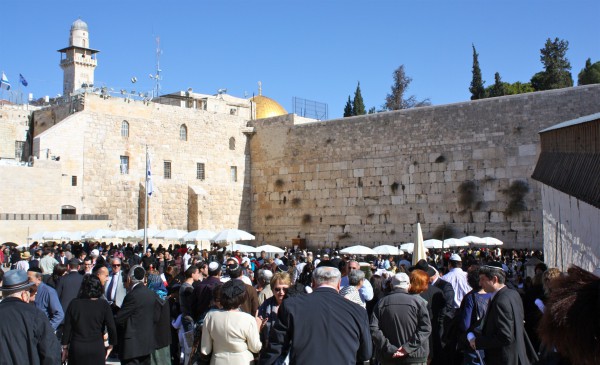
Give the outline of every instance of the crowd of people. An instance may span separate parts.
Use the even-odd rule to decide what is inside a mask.
[[[0,364],[104,364],[109,358],[124,364],[395,364],[500,364],[504,365],[551,364],[600,364],[600,277],[574,266],[565,273],[545,265],[541,251],[482,249],[432,250],[427,258],[413,264],[411,254],[358,257],[339,254],[336,249],[313,250],[288,249],[282,254],[248,254],[216,247],[209,251],[180,245],[143,248],[141,244],[114,244],[83,242],[33,244],[26,250],[1,247],[4,270],[0,270],[2,298],[0,305]],[[535,272],[528,277],[526,267],[536,259]]]

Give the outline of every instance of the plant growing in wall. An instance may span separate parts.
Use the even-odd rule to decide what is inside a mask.
[[[478,188],[477,184],[473,181],[464,181],[459,185],[458,190],[459,197],[458,198],[458,204],[462,209],[461,213],[465,213],[469,210],[476,209],[480,206],[477,192]]]
[[[265,220],[268,221],[272,220],[274,218],[273,215],[269,214],[265,216]]]
[[[506,189],[501,190],[502,193],[508,196],[509,200],[505,213],[507,216],[511,216],[520,212],[527,210],[527,207],[525,203],[524,199],[530,189],[527,181],[521,180],[516,180]]]
[[[395,182],[391,184],[390,187],[392,191],[392,193],[396,193],[399,187],[399,183]]]
[[[435,239],[442,240],[455,237],[455,232],[453,228],[449,226],[444,224],[439,226],[434,230],[432,234],[432,238]]]
[[[291,203],[293,207],[299,207],[301,204],[301,199],[296,197],[292,199]]]
[[[274,182],[275,187],[280,188],[282,188],[285,184],[283,180],[284,179],[278,178],[275,182],[275,184]]]
[[[303,215],[301,221],[302,225],[307,225],[311,223],[312,221],[312,216],[309,214],[307,213]]]
[[[446,159],[444,155],[441,155],[436,158],[435,163],[442,163],[446,161]]]
[[[353,236],[350,233],[346,232],[343,233],[337,236],[338,240],[342,240],[345,239],[350,238]]]

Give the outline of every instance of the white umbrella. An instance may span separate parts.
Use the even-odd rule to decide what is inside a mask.
[[[143,239],[144,237],[144,229],[139,229],[135,231],[133,231],[133,236],[127,238]],[[156,229],[151,228],[147,228],[147,237],[150,238],[154,238],[156,234],[158,234],[160,231]]]
[[[98,240],[104,238],[104,236],[110,234],[111,232],[110,230],[104,229],[97,229],[87,232],[83,235],[83,239],[94,239]]]
[[[247,245],[234,243],[230,246],[231,252],[238,251],[242,252],[249,253],[257,252],[257,248]]]
[[[154,238],[162,239],[167,240],[181,240],[188,232],[184,230],[172,229],[161,231],[155,235],[154,234]]]
[[[412,266],[416,265],[419,260],[424,259],[426,260],[427,258],[421,227],[419,221],[417,224],[416,230],[417,228],[416,236],[417,238],[416,247],[414,247],[414,253],[412,259]]]
[[[195,242],[204,241],[208,241],[212,239],[216,234],[217,233],[207,230],[196,230],[188,233],[183,237],[183,241],[188,242],[192,241]]]
[[[267,253],[282,253],[286,252],[282,249],[278,247],[271,245],[270,245],[266,244],[268,245],[264,245],[257,247],[256,248],[256,252],[259,252],[264,251]]]
[[[442,241],[435,239],[431,239],[423,241],[424,247],[429,248],[437,249],[441,249],[442,247]]]
[[[68,238],[71,241],[81,241],[85,232],[86,231],[70,231],[72,232],[67,232],[69,233]]]
[[[370,248],[365,246],[360,245],[357,245],[349,247],[339,251],[343,254],[358,255],[377,255],[377,252]]]
[[[127,230],[120,230],[116,231],[112,231],[103,237],[106,238],[111,238],[124,239],[133,237],[134,233],[134,232]]]
[[[55,231],[53,232],[47,232],[43,235],[43,239],[46,240],[58,240],[69,239],[69,232],[65,231]]]
[[[400,249],[409,253],[413,253],[414,247],[414,243],[405,243],[400,245]]]
[[[399,250],[397,247],[389,245],[383,245],[373,248],[373,249],[377,254],[386,255],[400,255]]]
[[[483,240],[485,241],[485,245],[488,246],[498,246],[503,245],[503,242],[495,238],[491,237],[484,237]]]
[[[245,231],[237,229],[226,229],[221,231],[213,237],[212,237],[211,241],[221,243],[229,243],[239,241],[254,240],[255,236]]]
[[[467,236],[460,239],[471,244],[485,244],[485,240],[479,237],[475,236]]]
[[[469,243],[460,239],[452,238],[448,238],[450,239],[445,239],[443,243],[444,247],[448,248],[455,247],[465,247],[469,246]]]
[[[35,241],[39,241],[44,239],[43,236],[48,234],[52,232],[48,232],[44,231],[45,232],[41,232],[35,233],[29,236],[28,239]]]

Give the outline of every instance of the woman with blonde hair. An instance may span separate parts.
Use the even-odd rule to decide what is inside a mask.
[[[261,320],[260,333],[260,338],[263,345],[263,349],[267,348],[270,329],[274,324],[277,318],[277,313],[280,305],[287,296],[289,287],[292,285],[290,273],[286,272],[276,272],[271,279],[270,284],[273,296],[265,300],[258,310],[258,316]]]

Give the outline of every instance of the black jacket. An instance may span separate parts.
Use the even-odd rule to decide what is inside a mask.
[[[259,364],[269,365],[274,363],[290,349],[290,365],[301,364],[354,364],[369,360],[372,353],[372,343],[366,310],[359,305],[344,298],[333,288],[325,287],[318,287],[311,294],[299,295],[285,299],[278,309],[277,320],[271,330],[269,338],[269,347],[261,353]]]
[[[9,297],[0,302],[0,312],[2,316],[0,323],[0,364],[57,365],[61,363],[61,352],[59,343],[46,315],[34,306],[23,302],[19,299]]]
[[[61,277],[57,284],[56,291],[65,314],[71,301],[76,298],[78,294],[83,280],[83,276],[76,271],[72,271],[67,274]]]
[[[431,333],[431,325],[426,301],[418,295],[412,295],[401,289],[396,289],[380,300],[373,312],[370,327],[373,340],[378,359],[384,364],[395,364],[400,361],[391,357],[401,346],[408,354],[405,361],[427,362],[429,351],[429,337]]]

